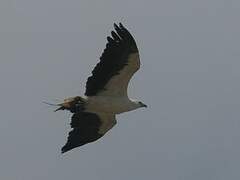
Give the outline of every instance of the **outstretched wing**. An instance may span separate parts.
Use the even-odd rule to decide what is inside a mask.
[[[72,149],[83,145],[91,142],[95,141],[100,138],[109,130],[113,127],[116,123],[115,115],[111,114],[102,114],[104,113],[98,114],[86,112],[79,112],[74,114],[73,114],[71,122],[72,131],[69,132],[67,143],[62,147],[62,153],[64,153]]]
[[[104,95],[107,96],[127,96],[127,90],[128,84],[130,80],[133,75],[140,67],[140,62],[138,50],[136,43],[133,37],[125,27],[120,23],[118,27],[115,23],[114,26],[116,32],[112,31],[111,33],[112,37],[107,37],[108,42],[104,51],[100,58],[100,62],[96,66],[92,72],[92,76],[89,77],[86,84],[86,90],[85,95],[88,96]]]

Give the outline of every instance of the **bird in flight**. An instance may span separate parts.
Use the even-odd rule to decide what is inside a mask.
[[[127,90],[130,79],[140,67],[140,62],[138,49],[135,40],[128,30],[120,23],[118,25],[114,24],[115,31],[111,31],[111,36],[107,36],[107,42],[106,47],[100,58],[100,62],[95,67],[92,72],[92,75],[87,79],[85,95],[84,97],[77,96],[65,99],[63,103],[57,104],[60,107],[55,111],[62,110],[68,110],[73,113],[70,124],[72,129],[68,135],[67,143],[62,148],[62,154],[72,149],[97,140],[103,136],[107,132],[116,124],[116,114],[118,114],[143,107],[148,107],[140,101],[132,100],[128,98]]]

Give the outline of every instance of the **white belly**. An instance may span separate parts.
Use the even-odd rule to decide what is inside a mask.
[[[111,113],[117,114],[129,111],[137,108],[135,105],[135,103],[131,101],[127,98],[115,97],[97,96],[87,97],[86,111],[94,112],[98,112]]]

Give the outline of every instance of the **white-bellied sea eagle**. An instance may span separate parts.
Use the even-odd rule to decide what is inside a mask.
[[[65,99],[63,103],[57,105],[60,107],[56,110],[68,110],[73,113],[70,124],[72,129],[69,133],[67,143],[62,148],[62,154],[72,149],[94,141],[100,138],[116,124],[116,114],[118,114],[136,109],[142,107],[148,107],[140,101],[135,101],[128,98],[127,91],[129,82],[134,73],[140,68],[140,62],[138,49],[135,41],[133,37],[125,27],[120,22],[119,25],[114,24],[115,31],[111,31],[111,36],[107,37],[107,41],[106,47],[100,58],[100,61],[93,70],[91,76],[87,79],[85,95],[84,97],[77,96],[75,97]]]

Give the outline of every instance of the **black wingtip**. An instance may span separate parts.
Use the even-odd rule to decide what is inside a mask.
[[[114,28],[117,28],[118,27],[116,23],[114,23]]]
[[[120,22],[119,21],[118,26],[115,22],[114,24],[114,28],[124,28],[123,24]]]
[[[111,34],[114,40],[117,41],[121,41],[120,37],[113,31],[111,31]]]
[[[125,28],[120,21],[119,26],[121,28]]]
[[[72,149],[74,148],[69,148],[69,147],[65,145],[66,146],[63,146],[61,150],[61,154],[67,153],[66,152],[71,150]]]
[[[62,148],[61,153],[62,154],[63,154],[67,152],[67,150],[63,150]]]

